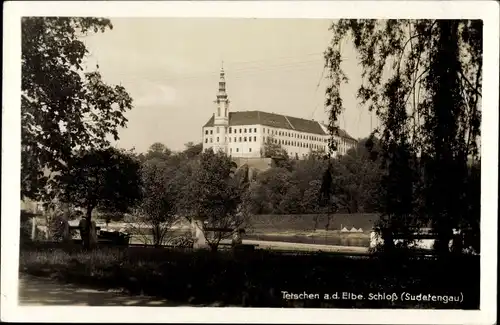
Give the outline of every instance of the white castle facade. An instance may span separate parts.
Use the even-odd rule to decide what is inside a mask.
[[[220,150],[233,157],[248,158],[255,158],[264,157],[265,144],[270,142],[280,145],[288,154],[292,158],[302,159],[306,157],[313,151],[328,152],[328,143],[330,136],[326,126],[316,121],[260,111],[230,111],[230,103],[226,91],[225,72],[221,68],[218,93],[215,102],[215,112],[202,129],[203,135],[203,150],[211,148],[215,151]],[[357,145],[357,141],[340,128],[336,137],[337,145],[337,154],[344,154],[351,148]]]

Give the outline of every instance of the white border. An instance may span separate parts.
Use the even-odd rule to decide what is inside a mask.
[[[370,323],[417,324],[493,324],[496,320],[497,203],[498,153],[499,27],[499,5],[493,1],[315,1],[187,2],[93,2],[34,2],[5,2],[4,7],[3,117],[2,140],[2,167],[1,288],[1,313],[3,321],[80,322],[211,322],[323,323],[347,323],[351,324]],[[388,310],[291,309],[197,308],[171,308],[164,310],[157,307],[93,307],[90,313],[88,307],[17,307],[17,278],[19,243],[19,219],[15,217],[19,213],[20,127],[20,16],[55,16],[146,17],[243,17],[270,18],[450,18],[484,19],[484,66],[482,139],[481,230],[481,311]]]

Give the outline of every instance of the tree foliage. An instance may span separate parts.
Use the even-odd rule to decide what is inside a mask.
[[[194,144],[193,142],[189,142],[185,144],[185,149],[183,152],[183,154],[187,157],[185,158],[191,159],[196,157],[200,155],[203,149],[203,145],[201,142],[197,144]]]
[[[121,84],[115,86],[104,83],[98,70],[89,73],[83,66],[88,51],[81,38],[91,33],[103,32],[113,27],[109,19],[78,17],[24,17],[21,22],[22,46],[21,138],[22,149],[21,192],[22,197],[38,198],[48,179],[47,171],[58,172],[65,168],[65,163],[71,159],[76,150],[102,149],[109,145],[109,134],[118,140],[118,128],[126,126],[127,120],[123,113],[132,108],[132,99]]]
[[[270,158],[278,158],[287,159],[289,158],[288,153],[281,145],[273,136],[268,136],[263,148],[263,157]]]
[[[354,213],[362,212],[369,213],[378,211],[378,205],[379,185],[383,171],[380,166],[377,150],[378,150],[378,139],[362,139],[356,148],[349,151],[346,155],[328,160],[313,155],[303,160],[291,160],[288,167],[276,166],[260,173],[257,177],[255,183],[250,186],[249,191],[251,211],[256,214],[311,214],[341,212]]]
[[[329,128],[333,133],[338,117],[344,109],[340,91],[341,85],[348,82],[348,77],[342,67],[341,45],[346,39],[354,45],[362,71],[362,84],[358,90],[357,96],[361,104],[377,114],[381,124],[377,131],[380,135],[382,162],[386,171],[382,183],[384,195],[382,213],[391,223],[406,226],[429,219],[440,236],[438,251],[446,251],[452,228],[457,227],[464,218],[465,205],[471,203],[464,200],[469,172],[468,160],[478,161],[481,112],[482,66],[482,22],[467,20],[340,20],[331,25],[332,41],[324,55],[331,83],[326,92],[326,106],[330,113]]]
[[[236,229],[244,225],[248,218],[247,211],[242,204],[243,195],[247,187],[247,181],[245,175],[231,177],[232,173],[232,163],[229,157],[220,152],[214,153],[211,149],[200,154],[198,163],[184,187],[183,196],[183,211],[186,216],[199,218],[203,221],[204,225],[203,231],[208,244],[214,250],[216,250],[221,240],[230,236],[232,234],[221,230],[223,229]]]
[[[126,212],[140,201],[140,163],[133,155],[125,151],[112,148],[80,152],[77,156],[68,161],[67,166],[60,175],[56,176],[55,180],[60,188],[60,201],[68,202],[77,207],[85,209],[87,218],[91,218],[92,212],[96,208],[102,211],[115,211]]]
[[[177,171],[176,167],[171,165],[168,161],[158,161],[154,158],[144,163],[141,171],[142,181],[142,198],[140,206],[141,218],[141,223],[151,228],[153,240],[153,245],[164,245],[169,239],[169,231],[174,223],[177,221],[177,204],[180,193],[178,185],[175,181]]]

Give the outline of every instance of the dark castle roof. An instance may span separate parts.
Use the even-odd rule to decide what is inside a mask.
[[[260,125],[308,133],[322,135],[327,135],[319,122],[305,119],[287,116],[273,113],[269,113],[261,111],[238,111],[229,113],[229,126]],[[214,117],[213,115],[203,127],[214,127]],[[344,131],[339,129],[339,135],[345,137],[353,139]]]

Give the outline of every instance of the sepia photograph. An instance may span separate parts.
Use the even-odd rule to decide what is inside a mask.
[[[453,312],[460,322],[460,312],[474,312],[491,321],[496,303],[496,287],[498,127],[498,12],[483,18],[493,2],[478,3],[474,12],[451,1],[432,14],[389,15],[386,2],[379,11],[366,12],[344,4],[346,15],[335,14],[342,2],[323,3],[334,14],[307,17],[290,2],[277,3],[276,16],[253,14],[266,3],[249,4],[249,10],[215,2],[213,14],[200,3],[200,10],[186,16],[189,6],[181,3],[179,16],[151,4],[129,3],[120,11],[120,2],[84,9],[81,3],[63,3],[61,9],[35,11],[19,4],[10,22],[19,25],[9,37],[18,49],[4,77],[4,90],[14,104],[3,104],[3,152],[19,157],[2,166],[2,297],[10,307],[21,308],[80,307],[108,307],[109,319],[126,309],[133,313],[134,307],[152,307],[157,321],[169,322],[209,312],[212,318],[196,318],[201,321],[244,319],[229,315],[232,310],[251,314],[255,323],[261,310],[275,315],[271,322],[292,322],[296,311],[326,313],[320,323],[351,322],[356,311],[401,312],[401,323],[438,321],[404,318],[405,312]],[[448,16],[435,13],[457,4]],[[290,16],[280,16],[279,9],[291,7]],[[395,322],[396,318],[370,318],[379,322]],[[6,279],[7,263],[14,278]],[[18,293],[7,295],[7,285]],[[168,317],[175,310],[180,316]]]

